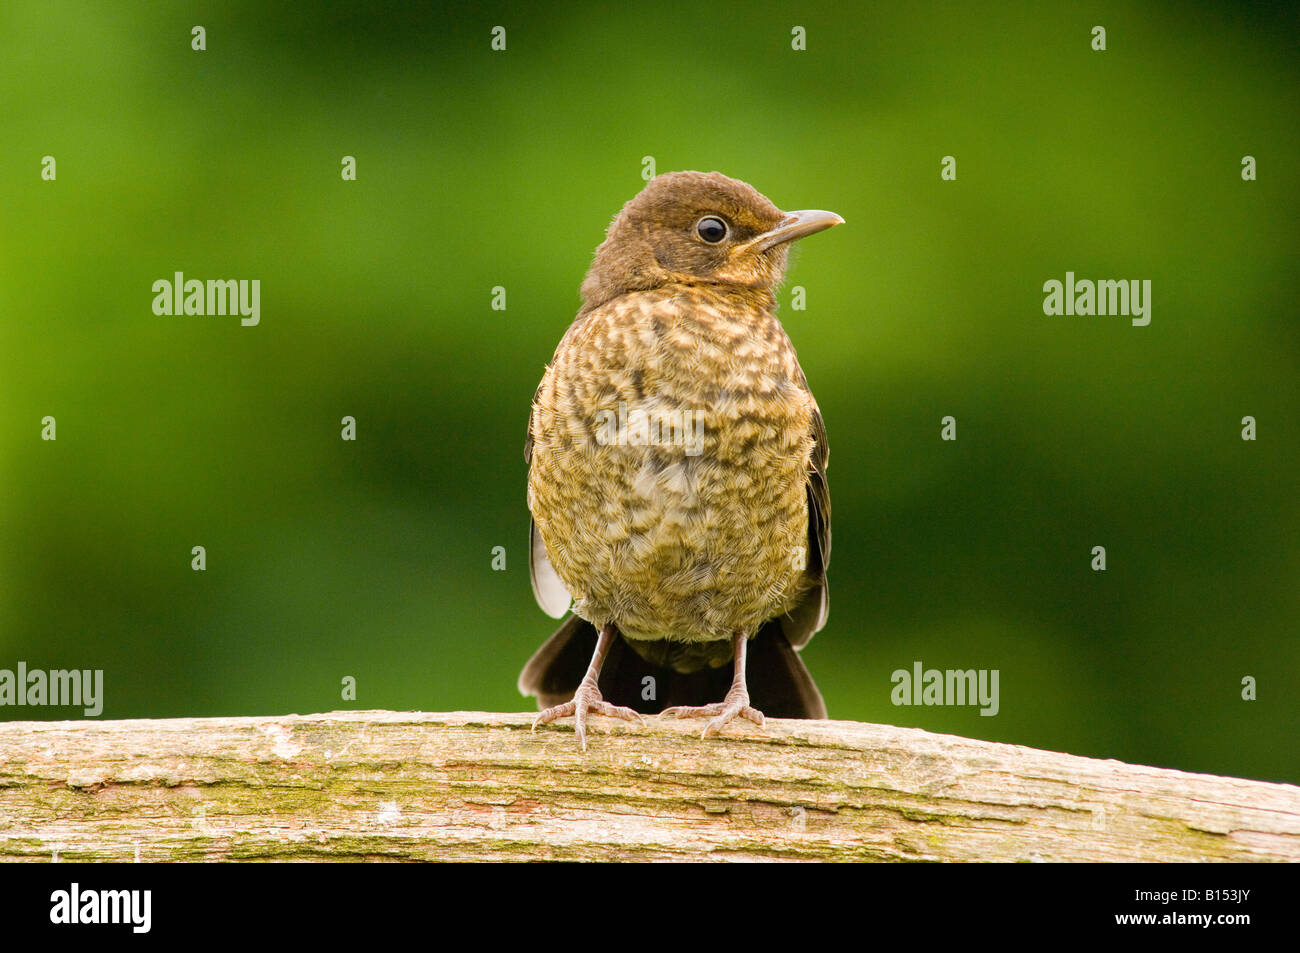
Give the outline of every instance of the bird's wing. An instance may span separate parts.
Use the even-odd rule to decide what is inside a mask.
[[[831,517],[829,492],[826,477],[829,455],[828,441],[823,419],[818,408],[814,407],[812,417],[812,430],[814,441],[810,462],[809,479],[810,525],[810,541],[816,544],[821,572],[829,566],[831,547]]]
[[[814,406],[811,425],[813,444],[808,472],[807,493],[809,524],[809,548],[806,571],[814,584],[795,607],[782,618],[782,627],[791,645],[799,649],[824,627],[828,616],[828,590],[825,573],[830,558],[831,542],[831,519],[830,500],[826,474],[829,452],[824,422],[818,408]]]
[[[532,453],[534,442],[534,437],[532,427],[533,415],[537,400],[545,383],[545,375],[539,384],[536,390],[530,406],[529,418],[524,449],[524,457],[525,463],[531,466]]]
[[[534,521],[530,520],[530,537],[529,558],[530,578],[536,600],[543,611],[553,618],[561,618],[569,609],[572,603],[572,597],[550,562],[544,543]]]
[[[573,599],[552,565],[543,540],[534,521],[530,519],[529,536],[529,560],[530,578],[535,598],[541,609],[553,618],[560,618],[568,611]],[[525,446],[525,461],[531,465],[532,450],[534,441],[532,426],[532,409]],[[542,386],[540,383],[534,398],[534,404]]]

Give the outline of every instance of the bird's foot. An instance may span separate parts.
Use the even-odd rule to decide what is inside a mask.
[[[661,716],[681,718],[712,717],[702,732],[702,738],[718,732],[726,725],[738,717],[745,718],[759,726],[764,724],[764,714],[750,705],[750,699],[747,690],[732,688],[722,702],[698,706],[676,706],[668,708],[661,712]]]
[[[583,751],[587,751],[586,726],[588,715],[592,713],[630,721],[643,722],[642,716],[631,708],[618,706],[605,702],[595,681],[583,680],[572,700],[546,709],[539,713],[532,726],[534,731],[538,725],[549,723],[563,717],[573,716],[575,720],[575,731]]]

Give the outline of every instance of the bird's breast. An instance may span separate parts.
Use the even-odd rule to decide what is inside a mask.
[[[575,611],[594,622],[615,621],[629,638],[725,639],[738,629],[751,630],[790,605],[801,591],[808,526],[806,495],[813,404],[786,334],[772,313],[729,304],[722,296],[681,293],[626,296],[594,312],[562,344],[544,378],[533,407],[529,504],[555,569],[575,597]]]

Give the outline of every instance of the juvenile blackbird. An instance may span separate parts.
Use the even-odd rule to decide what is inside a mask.
[[[740,716],[762,725],[763,717],[825,718],[823,699],[796,652],[826,623],[830,527],[826,430],[790,341],[775,315],[774,290],[783,279],[790,241],[844,222],[834,213],[818,210],[783,212],[750,185],[717,173],[679,172],[657,176],[616,215],[581,287],[582,307],[555,352],[533,399],[527,444],[531,580],[539,606],[555,618],[574,612],[524,666],[518,685],[544,708],[533,727],[573,714],[582,748],[589,713],[628,719],[655,712],[681,717],[708,717],[706,736]]]

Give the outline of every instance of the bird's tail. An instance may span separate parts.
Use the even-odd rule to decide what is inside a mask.
[[[731,665],[684,674],[646,661],[620,636],[612,643],[598,679],[604,701],[650,715],[672,706],[697,706],[722,701],[732,681]],[[826,718],[825,702],[802,661],[783,632],[779,618],[766,622],[749,642],[746,672],[751,704],[770,718]],[[570,700],[585,674],[599,637],[594,625],[572,614],[529,660],[519,676],[518,687],[522,694],[538,696],[539,708],[547,708]]]

